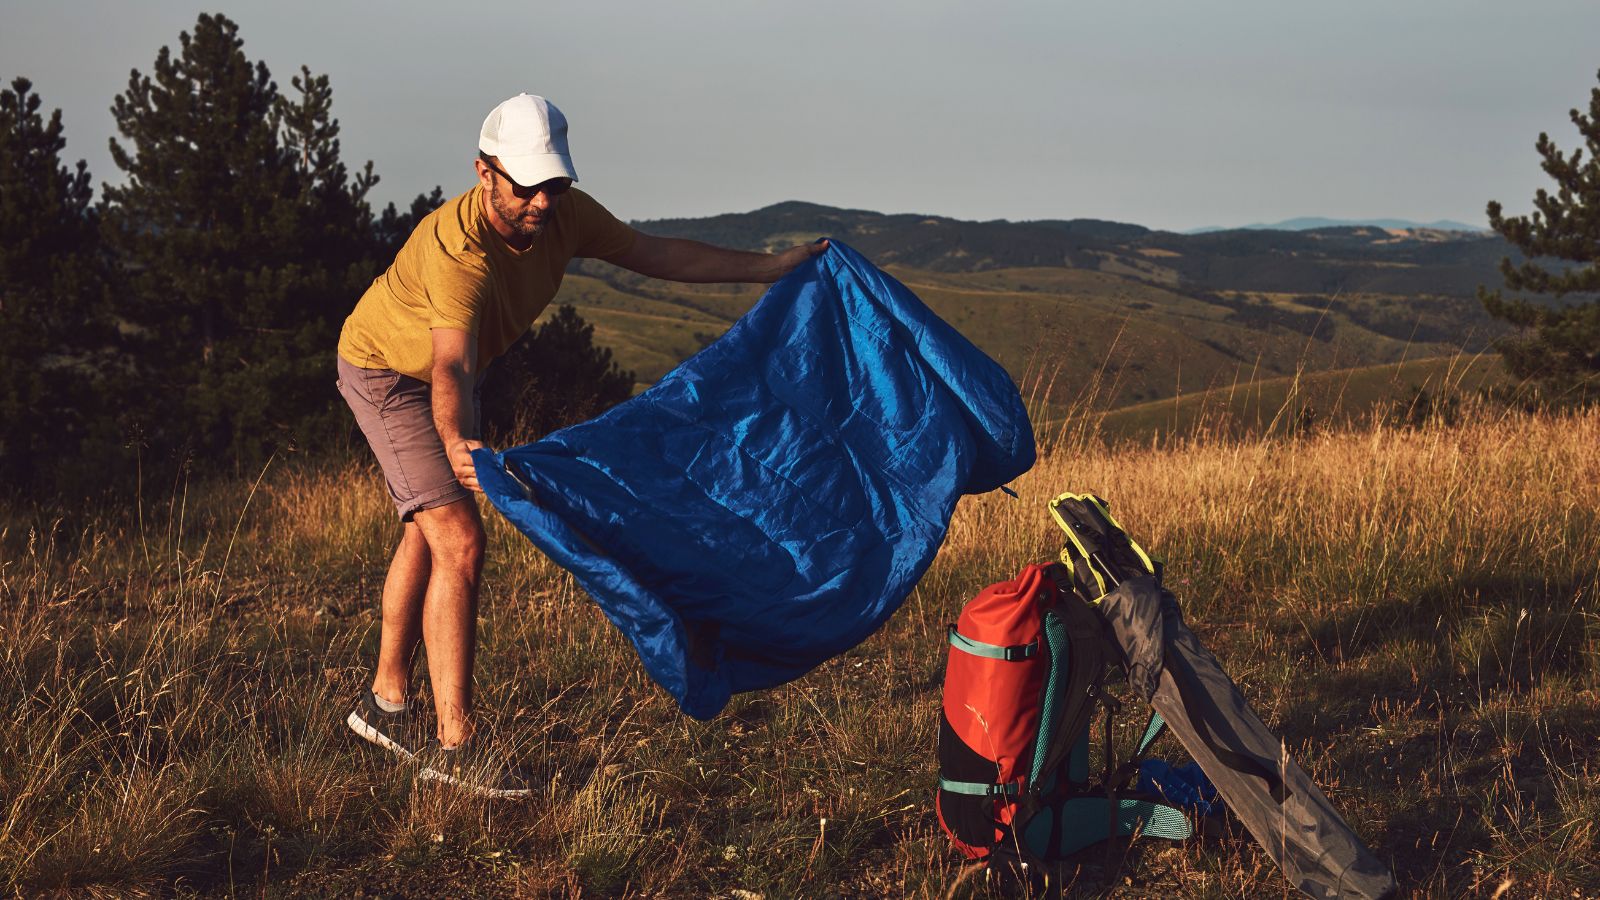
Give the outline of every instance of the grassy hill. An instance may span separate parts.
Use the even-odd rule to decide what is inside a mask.
[[[1340,227],[1291,232],[1239,230],[1183,235],[1101,220],[971,222],[916,214],[892,215],[791,202],[744,214],[635,223],[646,231],[754,249],[774,249],[828,235],[843,239],[912,288],[934,310],[1007,368],[1047,416],[1080,408],[1085,390],[1093,390],[1095,411],[1184,396],[1253,380],[1376,366],[1482,350],[1507,329],[1487,316],[1475,296],[1476,285],[1498,281],[1495,265],[1509,250],[1497,237],[1447,231]],[[559,301],[574,304],[643,388],[724,332],[761,296],[760,286],[693,286],[654,281],[590,260],[572,266]]]
[[[582,317],[595,326],[594,342],[611,348],[621,367],[634,372],[641,387],[655,382],[670,369],[724,333],[762,294],[762,286],[688,285],[644,279],[603,264],[588,263],[565,276],[557,302],[574,305]]]
[[[1449,422],[1184,443],[1165,448],[1059,441],[1015,484],[1020,500],[995,493],[963,499],[935,563],[891,620],[866,642],[787,686],[740,696],[714,722],[691,722],[646,677],[630,645],[567,575],[491,512],[477,679],[490,733],[538,778],[530,803],[481,801],[413,779],[413,770],[348,734],[342,717],[369,677],[379,623],[377,598],[396,535],[393,509],[370,462],[277,465],[262,478],[197,485],[102,513],[5,505],[0,516],[0,891],[20,896],[769,897],[996,898],[941,835],[932,804],[946,624],[978,589],[1050,556],[1061,540],[1042,504],[1061,490],[1093,490],[1109,498],[1120,520],[1167,563],[1166,577],[1191,625],[1299,763],[1398,878],[1402,897],[1600,897],[1600,619],[1599,414],[1559,418],[1483,409]],[[1143,838],[1107,857],[1096,847],[1050,873],[1069,897],[1288,897],[1291,888],[1238,828],[1177,845]],[[1131,747],[1143,707],[1126,694],[1116,738]],[[1169,736],[1153,752],[1178,764],[1187,757]]]
[[[1500,330],[1487,321],[1475,299],[1373,294],[1338,295],[1194,291],[1128,274],[1094,269],[1039,267],[953,272],[888,265],[887,271],[902,281],[940,315],[1008,369],[1044,409],[1074,409],[1092,384],[1096,411],[1189,394],[1248,380],[1383,364],[1477,348]],[[721,334],[761,296],[760,286],[682,285],[645,279],[600,263],[584,262],[567,275],[560,298],[595,325],[595,340],[614,349],[619,362],[645,386]]]
[[[1497,356],[1450,356],[1411,360],[1400,363],[1315,372],[1257,380],[1247,379],[1195,393],[1116,408],[1094,420],[1101,434],[1111,441],[1170,437],[1211,438],[1221,435],[1287,433],[1325,425],[1346,425],[1380,415],[1393,423],[1412,423],[1434,416],[1453,416],[1463,400],[1485,389],[1510,383]],[[1075,424],[1063,418],[1044,423],[1044,429],[1071,429]]]

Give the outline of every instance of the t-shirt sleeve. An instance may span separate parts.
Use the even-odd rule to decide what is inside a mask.
[[[462,330],[474,335],[478,334],[483,314],[489,302],[490,286],[486,263],[481,259],[441,253],[433,256],[427,282],[428,312],[428,327]]]
[[[630,250],[636,239],[636,232],[630,226],[618,219],[597,201],[585,193],[574,190],[570,199],[574,201],[578,234],[574,255],[578,257],[599,258],[603,259],[612,257]]]

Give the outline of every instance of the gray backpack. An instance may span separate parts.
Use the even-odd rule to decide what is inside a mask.
[[[1113,520],[1104,501],[1090,494],[1063,494],[1050,503],[1050,512],[1069,538],[1060,556],[1079,592],[1106,619],[1113,643],[1120,649],[1133,691],[1147,701],[1212,782],[1225,803],[1296,888],[1312,898],[1364,900],[1394,896],[1396,885],[1388,867],[1368,850],[1319,789],[1285,751],[1282,741],[1268,730],[1214,657],[1185,624],[1174,596],[1162,587],[1159,567]]]

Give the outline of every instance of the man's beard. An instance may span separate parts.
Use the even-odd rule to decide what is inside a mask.
[[[538,220],[534,221],[522,215],[518,215],[511,210],[507,201],[498,191],[490,191],[490,203],[497,216],[512,229],[515,234],[524,238],[535,238],[541,234],[546,224],[544,217],[550,213],[548,209],[541,213],[536,213]],[[530,208],[524,212],[536,212]]]

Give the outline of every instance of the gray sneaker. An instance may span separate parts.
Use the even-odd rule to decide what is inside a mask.
[[[394,752],[406,760],[412,760],[416,755],[410,736],[414,725],[410,708],[397,712],[387,712],[377,705],[374,693],[370,687],[365,689],[345,720],[349,728],[367,741]]]
[[[422,766],[417,776],[419,780],[434,781],[455,786],[479,796],[500,799],[526,799],[533,792],[526,777],[503,759],[491,754],[484,745],[471,742],[452,748],[446,748],[433,738],[419,750],[415,757]]]

